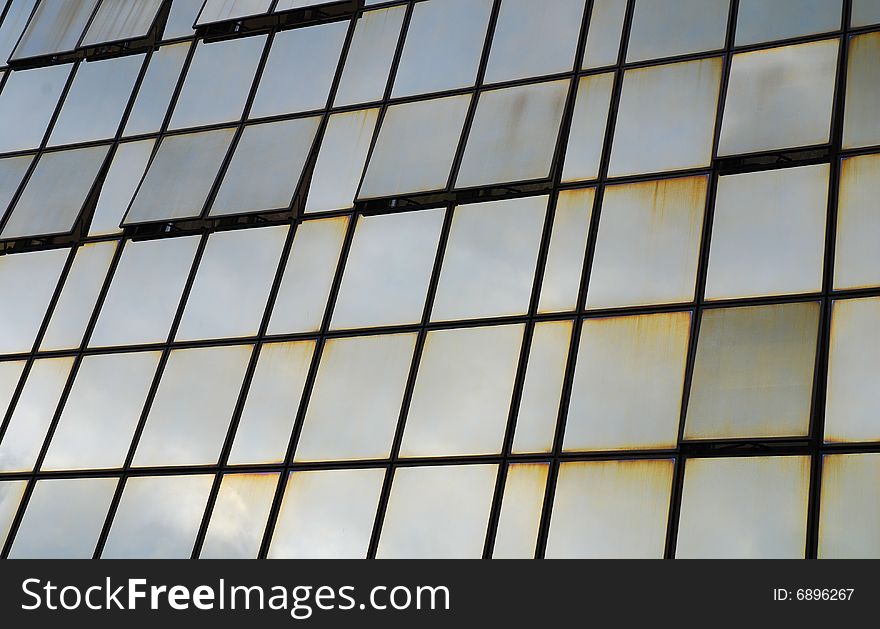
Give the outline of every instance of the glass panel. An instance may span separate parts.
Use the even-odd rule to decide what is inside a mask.
[[[352,208],[363,174],[378,118],[379,108],[350,112],[344,112],[331,115],[328,120],[308,190],[308,197],[305,207],[305,213],[347,209]]]
[[[637,0],[627,50],[627,62],[633,62],[720,49],[725,45],[730,0]]]
[[[128,117],[124,131],[125,136],[158,132],[164,121],[185,61],[189,53],[190,42],[160,47],[151,55],[147,69]]]
[[[828,164],[723,176],[718,179],[705,293],[707,299],[714,299],[814,292],[821,290],[825,244],[825,229],[830,168]]]
[[[239,395],[253,346],[240,346],[187,349],[172,351],[166,365],[136,450],[132,465],[140,467],[167,465],[211,465],[217,463]]]
[[[27,361],[25,360],[19,360],[15,361],[4,361],[0,362],[0,417],[5,417],[14,394]]]
[[[268,13],[273,0],[206,0],[196,24],[203,25],[239,18]]]
[[[574,310],[577,306],[577,302],[583,271],[587,242],[595,196],[595,188],[577,190],[568,190],[559,192],[557,199],[550,242],[542,280],[542,285],[538,309],[538,313],[560,312]]]
[[[676,554],[677,558],[766,558],[795,559],[804,557],[809,490],[810,458],[805,456],[782,457],[741,457],[717,459],[689,459],[686,463]]]
[[[316,331],[321,327],[349,221],[347,217],[303,222],[297,227],[281,284],[279,288],[268,328],[268,334],[278,334]]]
[[[591,272],[586,303],[588,308],[603,308],[684,302],[693,301],[702,235],[708,180],[706,176],[700,176],[606,187],[604,194],[596,246]]]
[[[557,0],[549,6],[529,0],[502,0],[499,11],[485,77],[487,83],[518,79],[528,77],[571,71],[581,29],[586,0]]]
[[[86,356],[79,367],[42,466],[44,470],[121,468],[124,464],[161,356],[161,352],[141,352],[137,353]]]
[[[329,24],[278,32],[273,39],[270,51],[249,116],[253,118],[320,109],[326,106],[349,25],[348,20]]]
[[[606,558],[662,558],[664,554],[674,463],[671,459],[656,460],[604,461],[562,463],[559,469],[545,557],[593,559]]]
[[[591,17],[589,23],[585,50],[582,66],[584,70],[616,64],[619,57],[620,43],[627,7],[627,0],[593,0]]]
[[[350,469],[294,472],[290,474],[268,553],[268,558],[365,558],[368,550],[385,473],[385,469]]]
[[[315,341],[266,344],[262,346],[236,432],[235,439],[228,461],[230,465],[253,463],[279,463],[284,460],[315,349]]]
[[[124,224],[134,224],[169,219],[177,219],[197,217],[201,214],[235,134],[235,129],[222,129],[191,134],[167,136],[163,138],[125,217]]]
[[[194,475],[190,476],[135,477],[127,479],[126,484],[102,553],[102,558],[143,558],[162,559],[189,558],[201,523],[206,504],[214,479],[214,475]]]
[[[502,326],[431,331],[426,336],[400,451],[402,457],[492,454],[500,453],[507,425],[514,382],[517,371],[524,326],[519,324]]]
[[[331,329],[346,329],[421,322],[445,214],[445,208],[406,213],[359,217],[334,310]]]
[[[24,156],[11,157],[0,159],[0,220],[2,220],[22,181],[27,173],[34,158],[33,154]]]
[[[192,37],[194,34],[193,25],[195,22],[203,4],[203,0],[172,0],[171,10],[164,31],[163,38],[167,40],[182,37]]]
[[[84,244],[78,249],[72,265],[66,277],[63,288],[54,309],[40,346],[41,351],[72,349],[80,347],[85,332],[92,315],[101,290],[105,282],[110,265],[117,248],[117,241]]]
[[[278,482],[279,474],[228,474],[224,475],[216,500],[199,558],[254,559],[258,555]]]
[[[481,93],[455,186],[461,188],[498,183],[548,178],[550,171],[570,82],[565,80],[490,91]]]
[[[250,336],[258,333],[289,229],[286,225],[272,227],[210,233],[176,336],[177,340],[190,340]]]
[[[74,361],[73,357],[37,360],[33,363],[27,376],[25,383],[0,443],[0,472],[20,472],[33,470],[55,412]]]
[[[854,37],[850,40],[848,61],[843,138],[843,148],[850,148],[880,144],[880,122],[875,114],[880,108],[880,69],[875,62],[880,56],[880,33],[870,33]]]
[[[327,340],[322,353],[320,364],[296,451],[295,461],[348,460],[389,458],[397,426],[417,336],[415,333]]]
[[[115,235],[122,232],[120,225],[124,215],[132,200],[146,169],[155,145],[155,139],[119,144],[117,148],[105,179],[90,223],[89,236]]]
[[[470,94],[444,98],[393,105],[386,112],[358,197],[364,199],[395,195],[412,192],[423,192],[446,189],[471,98]]]
[[[573,325],[571,321],[537,322],[534,327],[529,353],[528,364],[516,421],[515,434],[512,448],[513,454],[552,451],[568,356]]]
[[[1,238],[10,239],[31,236],[69,233],[73,229],[99,174],[110,147],[105,145],[42,154],[2,231]]]
[[[824,32],[840,28],[842,11],[842,0],[774,0],[770,2],[763,0],[739,0],[735,44],[739,46]]]
[[[820,304],[814,302],[709,310],[703,312],[684,433],[687,439],[793,436],[808,435]]]
[[[851,11],[851,26],[856,27],[865,26],[873,24],[880,23],[880,3],[875,0],[853,0]]]
[[[466,87],[474,84],[486,37],[486,33],[493,4],[492,0],[435,0],[415,4],[407,32],[406,40],[396,75],[392,96],[401,97]]]
[[[32,149],[39,147],[45,135],[61,94],[67,82],[72,65],[66,64],[11,72],[0,94],[0,153]]]
[[[101,532],[118,482],[117,478],[81,478],[69,479],[40,480],[36,483],[9,554],[9,558],[46,559],[91,559]]]
[[[38,0],[12,0],[0,25],[0,67],[4,67],[25,28],[35,6]],[[2,526],[0,528],[0,544],[4,538]]]
[[[584,180],[597,179],[605,140],[608,116],[614,82],[614,72],[583,77],[578,82],[575,108],[570,130],[562,177],[563,183]]]
[[[446,321],[460,319],[523,314],[528,311],[532,290],[548,200],[547,196],[542,196],[458,206],[454,211],[453,217],[432,312],[432,321]]]
[[[718,151],[719,156],[821,144],[829,141],[839,41],[834,39],[733,55]]]
[[[707,166],[711,163],[714,131],[722,67],[721,57],[673,64],[628,70],[624,76],[608,176],[617,176],[677,170]]]
[[[309,156],[321,121],[321,117],[314,117],[247,126],[242,133],[209,214],[214,216],[287,209],[301,180],[303,169]]]
[[[841,165],[834,270],[834,288],[839,289],[868,287],[880,284],[880,250],[877,246],[876,234],[880,234],[880,214],[877,210],[877,200],[880,196],[880,155],[866,155],[843,159]]]
[[[880,298],[838,300],[833,303],[825,421],[825,442],[870,441],[880,440],[880,428],[878,424],[877,411],[880,393],[875,384],[880,373],[880,339],[876,332],[880,323]]]
[[[4,481],[0,482],[0,544],[5,543],[7,537],[18,509],[22,497],[28,482],[27,480],[22,480],[18,481]]]
[[[338,107],[379,100],[383,97],[406,11],[405,6],[397,6],[386,9],[366,12],[357,20],[353,37],[349,47],[344,68],[341,75],[333,104]]]
[[[534,557],[543,506],[549,464],[514,464],[509,466],[506,479],[502,504],[494,543],[493,558],[504,559],[529,559]]]
[[[430,467],[406,467],[396,469],[384,520],[377,553],[377,558],[482,558],[497,472],[497,465],[459,465]]]
[[[862,454],[828,455],[823,458],[822,471],[818,551],[818,558],[850,559],[880,558],[880,537],[877,533],[880,528],[880,501],[877,496],[877,480],[880,476],[880,454]]]
[[[266,41],[266,35],[253,36],[210,43],[198,42],[172,115],[169,128],[178,129],[216,123],[236,121],[241,118]]]
[[[149,33],[163,4],[163,0],[139,0],[135,2],[128,0],[103,0],[83,39],[82,46],[146,37]]]
[[[0,353],[6,354],[27,352],[31,350],[49,304],[70,252],[69,248],[0,256],[0,294],[14,297],[14,307],[0,308]]]
[[[66,0],[62,2],[40,2],[13,54],[12,59],[17,60],[72,51],[76,48],[99,0]]]
[[[91,337],[90,346],[109,346],[156,342],[164,342],[167,338],[198,246],[199,236],[137,242],[127,241]]]
[[[563,446],[564,451],[617,450],[674,447],[677,442],[691,322],[691,312],[678,312],[583,320],[582,329]]]

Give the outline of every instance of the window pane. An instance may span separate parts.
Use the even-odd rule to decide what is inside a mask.
[[[737,24],[735,44],[739,46],[767,41],[778,40],[824,32],[840,28],[842,9],[842,0],[774,0],[770,2],[763,0],[740,0],[737,15]]]
[[[252,463],[281,463],[285,457],[315,348],[315,341],[266,344],[262,346],[238,426],[228,463],[232,465]]]
[[[40,2],[15,50],[12,59],[17,60],[72,51],[76,48],[82,34],[99,0],[66,0],[62,2]]]
[[[319,368],[302,429],[295,457],[296,461],[345,460],[386,458],[390,455],[416,342],[417,335],[413,333],[328,340],[324,347]]]
[[[825,421],[825,438],[826,442],[873,441],[880,440],[880,425],[877,414],[880,391],[875,385],[880,374],[880,337],[876,332],[880,323],[880,298],[838,300],[833,303]]]
[[[830,167],[826,164],[724,176],[718,179],[706,285],[706,298],[713,299],[813,292],[821,290],[825,244],[825,228]]]
[[[419,323],[422,318],[446,209],[434,209],[419,212],[359,217],[331,323],[331,329],[347,329],[387,325]]]
[[[313,117],[256,125],[250,125],[245,128],[239,140],[216,197],[212,203],[209,215],[216,216],[275,210],[285,210],[290,206],[312,148],[321,118]]]
[[[455,210],[445,251],[431,319],[437,321],[521,314],[528,312],[548,200],[547,196],[542,196],[458,206]]]
[[[147,69],[128,117],[124,131],[124,136],[130,136],[147,133],[158,132],[165,118],[184,63],[189,53],[190,42],[160,47],[150,57]]]
[[[610,186],[605,189],[597,239],[586,301],[587,308],[604,308],[686,302],[693,301],[702,234],[708,179],[704,176]]]
[[[5,216],[6,212],[18,189],[29,169],[34,158],[33,154],[24,156],[10,157],[0,160],[0,221]]]
[[[317,331],[322,323],[348,225],[348,217],[303,222],[296,229],[291,250],[277,295],[268,330],[268,334],[276,334]]]
[[[384,9],[366,12],[357,20],[353,38],[349,47],[344,68],[337,88],[334,105],[338,107],[379,100],[384,96],[389,73],[397,46],[406,9],[403,5]]]
[[[0,94],[0,152],[7,152],[32,149],[40,146],[57,105],[60,96],[67,82],[72,66],[68,64],[11,72]]]
[[[0,417],[5,417],[14,394],[18,385],[25,366],[27,362],[26,360],[18,360],[14,361],[4,361],[0,362]]]
[[[121,233],[120,224],[144,174],[155,145],[155,139],[119,144],[114,155],[106,177],[103,183],[94,213],[92,217],[88,235],[93,236],[111,235]]]
[[[565,80],[483,92],[480,97],[456,182],[456,188],[547,178],[550,174],[551,164],[556,148],[563,111],[569,87],[569,81]]]
[[[137,353],[86,356],[79,367],[42,467],[45,470],[121,468],[124,464],[161,356],[161,352],[141,352]]]
[[[585,52],[582,65],[583,69],[588,69],[617,64],[620,48],[620,43],[627,7],[627,0],[593,0],[591,16],[589,21]]]
[[[290,474],[268,553],[269,558],[305,559],[310,558],[365,558],[368,550],[385,473],[385,469],[351,469],[295,472]]]
[[[609,176],[617,176],[677,170],[707,166],[711,163],[713,140],[722,66],[721,57],[629,70],[624,75],[623,84],[609,168]]]
[[[688,439],[794,436],[808,435],[820,304],[816,302],[803,303],[707,310],[702,314],[684,436]]]
[[[200,558],[227,559],[252,559],[257,558],[279,478],[279,474],[224,474],[200,554]]]
[[[5,543],[7,537],[18,509],[22,497],[28,482],[27,480],[22,480],[18,481],[4,481],[0,482],[0,544]]]
[[[821,144],[829,141],[838,49],[838,40],[834,39],[733,55],[718,151],[719,156]]]
[[[415,4],[407,32],[406,40],[396,75],[392,96],[400,97],[466,87],[474,84],[485,41],[492,5],[492,0],[434,0]]]
[[[691,321],[691,312],[680,312],[583,320],[577,363],[565,431],[564,451],[617,450],[674,447],[677,441]]]
[[[607,461],[562,463],[559,469],[545,557],[590,559],[609,558],[662,558],[665,550],[665,542],[674,463],[671,459],[657,460]]]
[[[270,51],[249,116],[253,118],[321,109],[326,106],[349,25],[348,20],[329,24],[278,32],[273,39]]]
[[[724,48],[730,0],[637,0],[627,50],[627,61],[632,62]]]
[[[880,107],[880,71],[875,61],[880,57],[880,33],[870,33],[851,38],[849,48],[843,139],[843,148],[850,148],[880,144],[880,126],[876,114]]]
[[[239,18],[268,13],[273,0],[206,0],[196,23],[198,26]]]
[[[202,212],[235,133],[235,129],[221,129],[191,134],[166,136],[162,139],[157,152],[150,165],[125,217],[124,224],[128,225],[155,221],[199,217]]]
[[[578,82],[575,108],[568,141],[562,177],[563,183],[584,180],[596,179],[598,176],[606,132],[606,126],[614,81],[614,72],[583,77]]]
[[[163,38],[167,40],[182,37],[192,37],[194,34],[193,25],[197,18],[203,4],[203,0],[172,0],[172,4],[168,19],[165,27]]]
[[[880,4],[875,0],[853,0],[851,12],[851,26],[855,27],[866,26],[871,24],[880,23]]]
[[[99,315],[89,345],[95,347],[157,342],[164,342],[167,338],[197,249],[199,238],[193,236],[139,242],[127,241]]]
[[[818,557],[834,559],[863,559],[880,557],[880,537],[876,534],[880,526],[880,501],[877,496],[877,479],[880,475],[880,454],[827,455],[823,458],[819,531]]]
[[[595,188],[575,190],[567,190],[559,192],[557,199],[550,243],[544,270],[538,312],[543,313],[568,311],[576,309],[584,265],[584,261],[595,195]]]
[[[406,467],[396,469],[377,552],[377,558],[436,558],[461,559],[482,557],[497,472],[497,465],[460,465],[431,467]]]
[[[393,105],[386,112],[358,197],[362,199],[367,199],[413,192],[423,192],[446,189],[470,101],[470,94],[445,98]]]
[[[110,147],[105,145],[42,154],[0,235],[3,239],[9,239],[40,235],[64,234],[72,231],[104,163]]]
[[[84,37],[82,46],[146,37],[149,33],[163,4],[162,0],[139,0],[135,3],[128,0],[103,0]]]
[[[809,487],[810,459],[804,456],[782,457],[742,457],[718,459],[689,459],[686,463],[676,554],[677,558],[764,558],[795,559],[804,557]]]
[[[26,26],[37,0],[13,0],[7,9],[7,13],[0,24],[0,67],[4,67]],[[0,544],[4,538],[2,526],[0,528]]]
[[[880,284],[880,250],[877,246],[876,234],[880,233],[880,214],[877,210],[877,200],[880,196],[880,155],[867,155],[842,159],[841,166],[834,271],[834,289],[870,287]]]
[[[432,331],[427,334],[404,432],[400,455],[406,457],[494,454],[501,451],[507,423],[524,330],[524,325],[501,326]]]
[[[29,471],[33,469],[41,449],[61,396],[73,363],[74,358],[53,358],[34,361],[31,367],[0,444],[0,471],[7,472]]]
[[[41,351],[72,349],[80,347],[87,326],[92,315],[101,290],[105,282],[110,265],[117,248],[115,241],[84,244],[78,249],[72,265],[66,277],[64,285],[54,309],[40,346]]]
[[[241,346],[188,349],[172,351],[164,370],[133,460],[133,466],[144,467],[166,465],[211,465],[217,463],[239,395],[253,346]]]
[[[213,475],[136,477],[127,480],[102,554],[103,558],[136,558],[169,559],[190,557],[211,487],[214,479]]]
[[[40,480],[36,483],[9,554],[9,558],[46,559],[91,559],[106,518],[118,481],[114,478],[81,478],[69,479]]]
[[[358,111],[337,113],[330,116],[327,123],[310,183],[304,213],[308,213],[352,208],[363,174],[378,118],[379,108]]]
[[[70,252],[68,248],[0,256],[0,295],[15,296],[15,307],[0,308],[0,353],[7,354],[26,352],[31,350],[65,264]]]
[[[585,7],[585,0],[557,0],[548,6],[529,0],[503,0],[497,20],[485,78],[486,82],[496,82],[568,71],[572,69]]]
[[[210,43],[198,42],[169,125],[172,130],[215,123],[236,121],[241,118],[266,41],[266,35],[259,35]]]
[[[534,557],[543,506],[549,464],[514,464],[509,466],[505,484],[504,492],[494,545],[493,558],[529,559]]]
[[[529,351],[528,364],[516,421],[515,434],[512,449],[513,453],[548,452],[552,450],[568,358],[573,324],[570,320],[535,323]]]

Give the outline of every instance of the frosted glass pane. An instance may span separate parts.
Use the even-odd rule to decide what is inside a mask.
[[[877,245],[876,234],[880,233],[880,214],[877,210],[877,200],[880,196],[880,155],[867,155],[842,159],[841,166],[834,271],[834,289],[867,287],[880,284],[880,249]]]
[[[871,454],[827,455],[823,458],[818,553],[818,558],[865,559],[880,557],[880,537],[877,533],[880,528],[880,501],[877,494],[877,480],[880,476],[880,455]]]
[[[84,36],[82,45],[86,46],[103,43],[146,37],[149,33],[163,4],[163,0],[139,0],[135,2],[128,0],[103,0]]]
[[[175,88],[178,83],[183,65],[189,53],[190,43],[186,42],[162,47],[152,53],[147,69],[128,117],[124,131],[124,136],[130,136],[159,131],[168,110]]]
[[[12,60],[17,60],[72,51],[77,45],[99,0],[65,0],[61,2],[56,1],[40,2],[12,55]]]
[[[39,147],[45,135],[59,99],[73,66],[68,64],[11,72],[0,94],[0,153],[32,149]]]
[[[558,194],[548,254],[546,259],[538,308],[539,313],[570,311],[576,308],[584,266],[584,262],[595,195],[595,188],[562,191]]]
[[[213,509],[199,558],[228,559],[255,559],[258,554],[278,482],[279,474],[228,474],[224,475]]]
[[[599,174],[600,163],[604,146],[609,109],[614,81],[614,72],[583,77],[578,82],[575,108],[570,129],[562,177],[563,183],[576,181],[596,179]]]
[[[89,236],[113,235],[121,232],[120,224],[143,176],[154,148],[156,140],[150,139],[134,142],[129,142],[118,145],[100,193],[96,207],[90,223]]]
[[[842,0],[774,0],[770,2],[763,0],[740,0],[737,15],[737,24],[735,42],[737,46],[819,33],[840,28],[842,12]]]
[[[619,57],[620,43],[627,7],[627,0],[594,0],[590,20],[588,26],[587,38],[582,67],[588,69],[616,64]]]
[[[541,518],[549,464],[511,464],[508,469],[492,557],[498,559],[529,559],[534,557],[539,527]]]
[[[637,0],[627,50],[627,61],[632,62],[720,49],[724,47],[726,35],[730,0]]]
[[[850,40],[846,84],[843,142],[843,148],[852,148],[880,144],[880,125],[876,113],[880,108],[880,66],[875,62],[880,56],[880,33],[871,33],[854,37]]]

